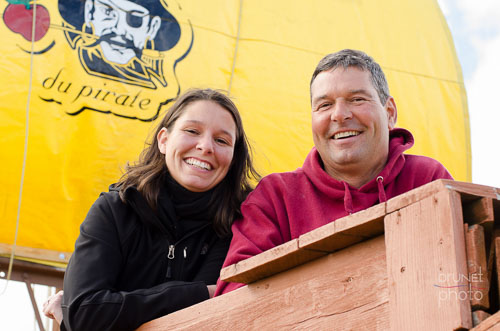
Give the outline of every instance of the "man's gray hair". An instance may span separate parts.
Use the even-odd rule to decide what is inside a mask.
[[[384,106],[390,95],[388,84],[385,76],[379,64],[374,61],[372,57],[361,51],[349,49],[345,49],[338,52],[329,54],[320,60],[312,76],[310,87],[317,76],[322,72],[327,71],[341,67],[345,69],[350,67],[354,67],[370,72],[371,82],[377,92],[382,105]]]

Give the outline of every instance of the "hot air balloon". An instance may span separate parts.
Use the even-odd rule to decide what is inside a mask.
[[[451,35],[436,0],[408,1],[316,1],[154,0],[148,1],[38,0],[35,8],[11,1],[0,2],[2,40],[0,67],[1,94],[0,115],[0,186],[0,253],[9,256],[17,229],[16,256],[49,263],[66,263],[71,252],[81,223],[94,200],[112,183],[117,181],[125,164],[136,159],[157,120],[182,91],[192,87],[209,87],[227,90],[242,112],[244,124],[252,144],[258,169],[264,174],[293,170],[300,166],[313,145],[310,124],[309,79],[317,63],[324,55],[346,48],[363,50],[382,65],[398,107],[398,126],[409,129],[414,134],[416,143],[410,153],[426,155],[437,159],[445,165],[456,179],[471,181],[471,165],[469,122],[464,82]],[[116,18],[122,34],[109,32],[109,20]]]

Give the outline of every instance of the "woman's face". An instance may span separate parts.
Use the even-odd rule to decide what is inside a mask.
[[[157,139],[160,152],[165,155],[166,164],[170,174],[183,187],[194,192],[201,192],[208,191],[222,181],[229,169],[233,156],[236,133],[236,125],[230,112],[214,102],[205,100],[200,100],[187,105],[181,115],[170,130],[163,128],[158,134]]]

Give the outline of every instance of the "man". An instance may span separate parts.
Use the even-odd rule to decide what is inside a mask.
[[[346,215],[360,211],[439,178],[452,179],[451,175],[439,162],[427,157],[402,154],[413,145],[413,138],[410,132],[404,129],[395,129],[397,114],[395,101],[390,95],[386,79],[379,65],[363,52],[351,50],[342,51],[328,55],[321,60],[313,74],[310,85],[314,147],[306,158],[303,167],[292,172],[270,175],[264,178],[241,206],[242,218],[235,221],[232,227],[233,238],[224,266],[230,265],[281,244]],[[226,283],[218,280],[216,295],[225,293],[244,285],[235,283]]]
[[[70,47],[78,49],[80,60],[85,70],[92,75],[150,88],[157,88],[151,77],[156,77],[163,86],[168,85],[161,72],[163,57],[161,53],[174,47],[179,41],[181,34],[181,28],[175,17],[166,9],[161,0],[136,0],[132,1],[124,0],[59,0],[59,11],[63,19],[75,29],[64,30]],[[80,34],[77,29],[82,29]]]

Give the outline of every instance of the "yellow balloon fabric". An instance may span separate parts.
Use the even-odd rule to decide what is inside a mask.
[[[346,1],[218,0],[208,1],[180,0],[136,1],[132,4],[127,1],[38,0],[37,7],[29,117],[28,149],[17,245],[71,253],[81,223],[91,205],[102,191],[118,180],[126,163],[135,161],[157,122],[179,94],[191,87],[209,87],[227,90],[241,111],[245,128],[253,146],[258,170],[263,174],[293,170],[300,166],[313,145],[310,120],[309,81],[316,64],[324,55],[346,48],[364,50],[382,66],[398,108],[398,126],[409,129],[417,141],[410,153],[427,155],[441,161],[457,180],[471,181],[470,134],[466,95],[461,70],[447,24],[435,0],[409,1]],[[25,137],[26,106],[30,84],[31,29],[33,8],[23,9],[4,1],[0,3],[2,18],[0,24],[1,43],[0,78],[1,86],[0,123],[1,189],[0,198],[0,243],[12,244],[14,239]],[[129,34],[128,39],[109,33],[111,19]]]

